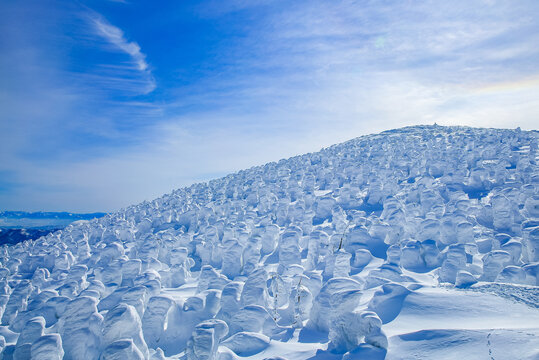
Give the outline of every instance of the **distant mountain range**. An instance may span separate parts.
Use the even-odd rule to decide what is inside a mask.
[[[89,220],[94,218],[98,218],[107,214],[100,212],[90,213],[86,213],[82,214],[80,213],[58,212],[35,212],[13,211],[0,211],[0,219],[48,219],[69,220],[73,221],[82,220]],[[4,226],[1,224],[0,222],[0,226]]]
[[[107,214],[99,212],[84,214],[61,212],[34,212],[12,211],[0,211],[0,245],[5,244],[15,244],[19,242],[32,239],[36,239],[51,232],[62,229],[74,221],[83,220],[89,220],[102,217]]]

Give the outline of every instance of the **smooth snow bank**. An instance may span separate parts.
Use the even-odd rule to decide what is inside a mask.
[[[494,329],[539,329],[539,312],[537,308],[490,293],[465,290],[459,290],[448,288],[430,288],[426,287],[417,290],[407,296],[401,306],[400,312],[396,319],[385,325],[384,330],[388,336],[409,333],[422,330],[435,329],[462,329],[471,330]],[[539,287],[529,287],[529,293],[539,298]]]
[[[539,329],[516,330],[512,329],[472,330],[452,329],[450,330],[424,330],[394,337],[390,339],[390,346],[393,350],[389,352],[385,359],[389,360],[436,359],[442,360],[463,359],[483,359],[487,360],[498,359],[505,359],[534,360],[539,358],[539,351],[537,345],[539,334]]]
[[[384,331],[389,335],[389,350],[387,356],[387,360],[406,359],[453,359],[457,358],[470,359],[539,359],[539,313],[537,304],[525,304],[526,299],[532,298],[539,302],[539,287],[509,286],[502,284],[494,284],[494,291],[490,286],[486,289],[479,287],[473,290],[459,290],[448,288],[422,288],[407,297],[397,318],[385,326]]]

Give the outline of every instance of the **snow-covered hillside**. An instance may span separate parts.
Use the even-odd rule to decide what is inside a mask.
[[[538,132],[430,126],[418,126],[365,136],[312,153],[245,170],[208,183],[196,184],[96,220],[80,222],[38,240],[2,247],[0,275],[0,345],[5,359],[266,359],[537,359],[539,355],[539,201]]]

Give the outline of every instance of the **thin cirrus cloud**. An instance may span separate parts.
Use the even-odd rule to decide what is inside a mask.
[[[106,22],[102,17],[93,16],[92,21],[98,34],[104,38],[119,49],[130,55],[140,71],[144,71],[149,67],[145,60],[145,55],[141,51],[140,46],[136,43],[127,41],[122,30]]]
[[[76,9],[82,24],[70,32],[75,49],[68,64],[54,64],[56,81],[43,81],[42,94],[58,94],[26,108],[46,107],[47,117],[34,109],[30,114],[41,120],[38,133],[47,133],[56,145],[41,139],[40,146],[46,148],[41,157],[22,155],[6,148],[12,167],[0,163],[0,174],[12,190],[0,184],[0,203],[11,209],[48,209],[80,211],[108,211],[154,197],[178,187],[284,157],[311,151],[360,135],[413,124],[433,124],[536,128],[539,91],[539,25],[532,15],[539,7],[535,1],[378,2],[368,1],[232,1],[224,3],[213,1],[163,2],[159,8],[149,3],[90,2],[93,8]],[[27,139],[25,149],[36,143],[20,133],[17,138]],[[18,104],[32,103],[20,97]],[[70,86],[59,85],[72,78]]]
[[[140,46],[134,41],[129,41],[122,30],[108,22],[102,15],[91,11],[86,17],[94,30],[96,35],[102,38],[114,50],[122,52],[128,55],[130,59],[127,66],[119,64],[100,64],[101,69],[106,71],[111,81],[116,82],[118,87],[123,83],[133,87],[143,94],[147,94],[153,91],[156,87],[156,83],[146,59],[146,55],[142,52]],[[140,72],[139,78],[134,79],[128,73],[133,70]],[[124,86],[123,90],[127,90]]]

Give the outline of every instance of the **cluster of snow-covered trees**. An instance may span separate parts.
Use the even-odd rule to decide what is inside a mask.
[[[399,314],[401,300],[419,286],[413,274],[426,274],[436,281],[464,288],[478,281],[539,285],[539,202],[538,133],[526,131],[419,126],[362,137],[320,151],[245,170],[220,179],[183,188],[155,200],[130,207],[97,220],[80,222],[40,239],[0,248],[0,345],[5,359],[161,359],[179,354],[189,359],[229,359],[256,354],[266,348],[271,340],[286,342],[299,328],[327,334],[328,349],[351,359],[357,346],[369,347],[383,354],[389,344],[382,328]]]

